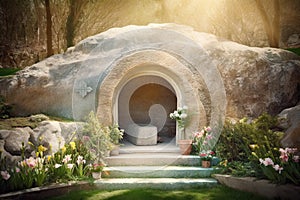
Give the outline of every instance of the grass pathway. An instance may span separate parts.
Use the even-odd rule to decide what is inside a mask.
[[[77,200],[140,200],[138,199],[147,200],[199,200],[197,199],[206,200],[240,200],[260,200],[267,199],[253,194],[232,189],[225,186],[220,185],[215,187],[210,188],[206,188],[186,190],[175,190],[173,191],[169,190],[165,191],[161,190],[145,189],[123,190],[115,190],[111,191],[99,190],[84,190],[72,192],[63,196],[58,197],[49,199],[47,200],[64,200],[68,199]]]

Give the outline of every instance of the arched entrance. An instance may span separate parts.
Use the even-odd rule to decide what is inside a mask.
[[[141,27],[130,26],[119,29],[113,29],[97,36],[96,38],[88,39],[75,48],[87,55],[84,61],[75,62],[74,66],[80,66],[74,78],[72,97],[72,108],[73,118],[77,120],[84,119],[92,109],[96,112],[101,122],[106,125],[110,125],[118,122],[119,109],[118,102],[120,92],[128,81],[139,76],[151,75],[160,77],[167,81],[174,88],[177,99],[177,107],[185,105],[189,108],[189,121],[186,127],[184,137],[176,129],[176,141],[180,138],[190,138],[193,132],[199,129],[205,125],[210,125],[214,131],[219,136],[221,126],[224,121],[226,106],[226,95],[222,79],[215,61],[213,60],[202,46],[202,42],[206,43],[201,38],[201,34],[190,29],[182,28],[181,26],[149,25],[151,26]],[[128,115],[129,113],[129,97],[128,99]]]
[[[151,75],[141,75],[130,80],[124,85],[120,92],[118,99],[118,120],[119,126],[125,130],[128,134],[129,128],[127,127],[133,123],[139,126],[151,125],[156,127],[158,135],[159,142],[164,141],[169,141],[176,136],[176,122],[170,119],[168,114],[175,110],[177,106],[177,100],[176,93],[174,89],[168,81],[163,78],[159,76]]]

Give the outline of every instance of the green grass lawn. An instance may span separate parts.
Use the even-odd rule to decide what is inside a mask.
[[[103,190],[84,190],[72,192],[63,196],[50,199],[53,200],[64,200],[68,199],[77,200],[140,200],[138,199],[147,200],[155,200],[159,199],[166,200],[196,200],[200,199],[207,200],[253,200],[258,200],[267,199],[262,197],[249,193],[231,189],[225,186],[219,186],[210,188],[206,188],[186,190],[170,190],[162,191],[164,190],[144,189],[132,189],[107,191]]]

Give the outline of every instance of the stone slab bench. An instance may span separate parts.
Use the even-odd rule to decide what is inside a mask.
[[[127,134],[127,140],[133,144],[136,145],[144,146],[149,145],[156,145],[157,143],[157,127],[149,124],[149,125],[134,124],[130,124],[128,127]]]

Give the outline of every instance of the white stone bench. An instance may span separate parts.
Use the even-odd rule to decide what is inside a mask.
[[[128,141],[136,145],[144,146],[149,145],[156,145],[157,143],[157,127],[150,124],[148,125],[146,125],[130,124],[126,133],[127,133],[127,137]]]

